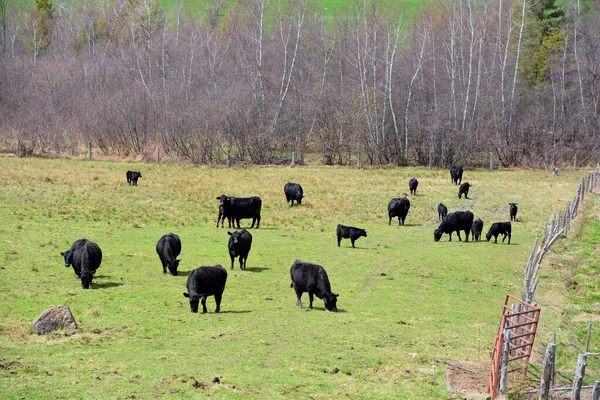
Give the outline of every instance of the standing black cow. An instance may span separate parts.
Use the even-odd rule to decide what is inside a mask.
[[[516,218],[518,209],[517,203],[509,203],[509,208],[510,220],[516,222]]]
[[[434,241],[438,243],[443,233],[449,234],[449,241],[452,241],[452,234],[455,230],[460,241],[462,241],[460,234],[461,230],[465,232],[466,240],[468,242],[469,233],[473,224],[474,214],[470,211],[458,211],[453,213],[449,213],[442,221],[438,228],[434,232]]]
[[[239,256],[240,269],[245,271],[246,267],[246,263],[249,252],[251,248],[252,240],[252,235],[246,230],[244,229],[240,231],[228,232],[230,236],[228,243],[228,247],[229,253],[231,260],[231,269],[234,270],[234,259]]]
[[[438,212],[438,216],[440,220],[441,220],[446,217],[447,213],[448,215],[448,210],[446,206],[442,203],[440,203],[437,208]]]
[[[227,278],[227,271],[220,265],[214,266],[203,266],[193,270],[189,275],[186,282],[186,287],[188,291],[183,293],[184,297],[189,298],[191,312],[197,313],[199,302],[200,300],[203,308],[203,313],[207,313],[206,302],[206,297],[214,295],[216,304],[215,314],[220,311],[220,305]]]
[[[300,184],[288,182],[284,186],[284,192],[286,197],[286,201],[289,202],[291,201],[291,207],[293,206],[294,200],[297,202],[297,205],[301,205],[302,200],[303,196],[303,189]]]
[[[511,222],[497,222],[492,224],[487,234],[486,233],[486,238],[488,242],[490,241],[492,236],[494,236],[494,243],[498,243],[497,242],[498,235],[503,234],[502,243],[508,236],[508,244],[510,244],[511,236]]]
[[[354,227],[346,226],[339,224],[338,223],[336,231],[338,247],[340,247],[340,243],[342,238],[350,238],[353,249],[355,247],[354,245],[355,241],[362,236],[367,237],[367,231],[363,229]]]
[[[290,269],[290,274],[292,282],[290,286],[295,290],[297,298],[297,306],[302,308],[301,296],[304,292],[308,292],[309,298],[309,309],[313,309],[313,295],[316,295],[319,299],[323,299],[325,308],[328,311],[338,312],[336,304],[339,294],[332,293],[330,283],[325,269],[321,266],[316,264],[295,260]]]
[[[483,230],[483,221],[479,218],[473,222],[471,230],[472,237],[474,241],[479,241],[481,237],[481,234]]]
[[[129,185],[132,185],[137,186],[138,177],[139,178],[143,177],[140,171],[134,172],[136,171],[127,171],[126,174],[127,181]]]
[[[217,229],[219,226],[219,222],[221,222],[221,226],[223,229],[224,222],[226,217],[225,215],[224,208],[225,208],[223,205],[219,204],[218,215],[218,217],[216,225]],[[229,217],[229,227],[231,227],[231,220]]]
[[[418,180],[414,177],[412,178],[411,178],[409,182],[409,186],[410,194],[412,195],[416,195],[416,191],[418,186]]]
[[[469,199],[468,196],[469,189],[471,185],[467,182],[465,182],[460,185],[458,193],[459,200],[464,193],[466,199]]]
[[[398,217],[399,225],[404,225],[405,219],[410,208],[410,201],[405,197],[401,198],[394,198],[389,201],[388,207],[389,225],[391,225],[391,221],[394,217]]]
[[[161,261],[163,269],[163,274],[167,274],[167,267],[172,276],[177,276],[177,269],[180,261],[177,258],[181,251],[181,242],[179,236],[170,232],[169,234],[162,236],[157,243],[156,247],[156,251]]]
[[[256,196],[244,198],[229,197],[223,194],[216,199],[220,201],[219,206],[219,212],[228,219],[230,229],[231,227],[231,223],[233,219],[234,229],[237,221],[237,228],[240,229],[240,219],[252,218],[252,223],[250,228],[254,228],[254,224],[257,224],[256,229],[260,226],[262,202],[261,198]]]
[[[454,184],[458,185],[461,183],[463,174],[463,167],[459,165],[460,166],[452,166],[450,169],[451,179]]]
[[[73,268],[76,274],[81,280],[83,289],[91,289],[93,277],[96,271],[100,266],[102,259],[102,252],[97,244],[86,239],[80,239],[73,243],[73,244],[68,251],[61,253],[63,255],[65,262],[65,267],[73,266]]]

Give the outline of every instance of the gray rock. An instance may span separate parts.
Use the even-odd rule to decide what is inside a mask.
[[[34,333],[41,334],[48,334],[59,328],[63,329],[68,328],[73,329],[77,329],[77,324],[68,306],[64,305],[58,305],[58,306],[45,310],[31,325]]]

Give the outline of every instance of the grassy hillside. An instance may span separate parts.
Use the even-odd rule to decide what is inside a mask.
[[[152,398],[313,398],[426,399],[451,397],[444,384],[443,368],[434,359],[487,361],[499,323],[501,306],[506,293],[521,294],[523,268],[535,236],[539,235],[544,218],[559,210],[574,193],[582,171],[563,171],[556,177],[545,171],[465,171],[464,178],[472,184],[471,200],[459,200],[447,170],[407,168],[255,167],[239,168],[0,158],[0,392],[3,398]],[[261,228],[251,230],[254,240],[246,271],[230,270],[220,314],[214,314],[214,299],[208,298],[209,314],[190,314],[188,300],[183,297],[187,273],[198,266],[220,264],[228,268],[227,229],[216,228],[217,198],[221,193],[237,196],[260,195],[263,201]],[[433,241],[433,231],[438,225],[436,205],[443,201],[451,211],[469,209],[484,220],[484,232],[493,221],[508,221],[508,201],[519,202],[520,210],[511,245],[482,242]],[[326,313],[320,300],[313,311],[297,309],[288,270],[296,258],[325,266],[334,292],[339,293],[338,313]],[[97,242],[105,255],[91,290],[82,290],[71,269],[65,268],[60,253],[82,236]],[[40,336],[30,334],[29,324],[46,308],[67,303],[80,326],[79,331]],[[178,234],[183,242],[179,277],[165,276],[154,248],[158,239],[170,231]],[[419,179],[418,196],[413,196],[406,226],[388,225],[387,204],[390,198],[406,196],[410,177]],[[338,249],[334,231],[339,222],[368,229],[354,250],[346,239]],[[288,180],[302,183],[306,197],[302,206],[291,208],[285,202],[283,186]],[[547,343],[552,333],[543,325],[546,317],[556,327],[561,311],[543,312],[538,341]],[[138,188],[128,186],[124,178],[127,169],[142,170]]]

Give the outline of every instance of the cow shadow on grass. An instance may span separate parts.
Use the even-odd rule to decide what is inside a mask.
[[[117,282],[112,282],[98,283],[94,282],[93,284],[93,288],[96,289],[105,289],[115,287],[123,286],[124,284],[125,283]]]
[[[215,314],[241,314],[250,313],[253,311],[247,310],[220,310],[220,312],[218,313],[212,313]]]
[[[259,273],[267,270],[270,270],[270,268],[262,267],[247,267],[244,271],[255,272]]]
[[[181,270],[177,271],[177,277],[179,276],[188,277],[189,275],[192,271],[186,271]],[[164,275],[172,276],[173,275],[167,274]]]

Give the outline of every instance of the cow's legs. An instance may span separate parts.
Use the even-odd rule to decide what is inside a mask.
[[[231,270],[235,269],[234,268],[234,260],[236,258],[232,255],[230,255],[231,261]]]
[[[387,225],[391,226],[392,217],[390,215],[389,217],[389,224]]]
[[[260,222],[261,218],[259,214],[256,218],[257,222],[257,224],[256,228],[258,229],[260,226]]]
[[[338,247],[340,247],[341,239],[342,239],[341,236],[337,236],[337,239]]]
[[[508,244],[510,244],[511,237],[511,233],[508,233]]]
[[[245,260],[241,255],[239,258],[240,269],[243,270],[245,269]]]
[[[222,293],[215,293],[214,297],[215,297],[216,306],[215,313],[219,313],[220,311],[220,305],[222,297]]]
[[[203,296],[201,299],[202,309],[203,307],[203,313],[207,313],[206,300],[206,296]]]
[[[452,240],[452,232],[450,232],[449,235],[449,242],[453,241]]]
[[[456,231],[459,241],[462,241],[461,235],[460,234],[460,230],[458,230]]]
[[[355,239],[352,239],[351,237],[351,244],[353,249],[355,247],[354,242],[355,244]]]
[[[303,308],[302,302],[301,301],[301,297],[303,293],[303,292],[296,288],[295,289],[295,290],[297,298],[297,304],[296,302],[297,307],[302,308]]]
[[[467,229],[465,230],[466,242],[470,241],[469,240],[469,233],[470,229]]]
[[[314,297],[312,296],[314,296],[312,291],[310,291],[308,292],[309,296],[309,309],[313,310],[313,301]]]

